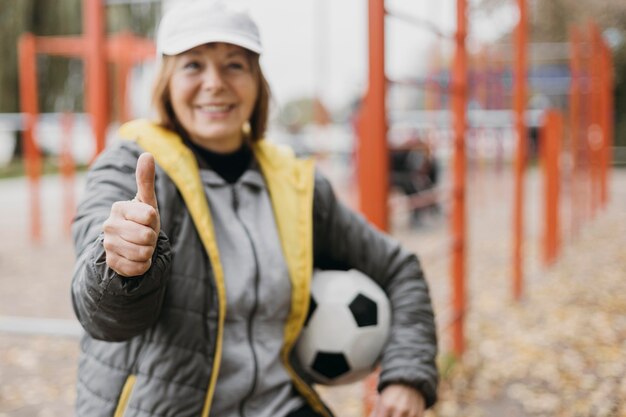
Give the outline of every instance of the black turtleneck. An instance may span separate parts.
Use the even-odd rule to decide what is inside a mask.
[[[232,184],[236,182],[250,166],[252,159],[252,152],[249,145],[245,141],[238,150],[227,153],[219,153],[208,150],[189,141],[189,144],[198,158],[214,171],[228,183]]]

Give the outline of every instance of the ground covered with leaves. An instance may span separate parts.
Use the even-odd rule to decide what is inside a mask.
[[[623,204],[613,204],[610,209],[589,222],[575,239],[565,243],[565,250],[558,262],[528,282],[522,302],[516,303],[497,289],[499,285],[481,285],[481,291],[473,296],[467,330],[469,345],[463,360],[444,370],[440,402],[432,414],[440,417],[465,416],[626,417],[626,211]]]

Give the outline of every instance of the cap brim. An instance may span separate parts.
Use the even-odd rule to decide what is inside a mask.
[[[261,55],[262,50],[261,46],[256,42],[250,40],[245,37],[234,34],[230,34],[205,32],[206,33],[197,33],[191,36],[180,37],[179,39],[170,39],[166,46],[164,44],[159,52],[164,55],[176,55],[204,44],[219,42],[227,43],[239,46]]]

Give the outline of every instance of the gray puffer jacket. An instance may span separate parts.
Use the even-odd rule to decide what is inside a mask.
[[[162,225],[151,269],[141,278],[125,279],[106,266],[102,227],[114,202],[132,199],[136,193],[134,173],[137,160],[143,149],[134,142],[123,142],[104,152],[89,171],[85,196],[79,207],[73,228],[77,259],[72,286],[72,298],[75,312],[86,332],[82,340],[78,380],[77,416],[103,416],[207,416],[210,406],[211,377],[219,334],[218,327],[219,303],[214,270],[201,241],[185,201],[171,178],[157,165],[155,185]],[[390,297],[393,319],[390,337],[382,357],[379,390],[393,383],[402,383],[414,387],[424,395],[428,407],[435,402],[438,377],[435,362],[437,347],[434,320],[427,284],[416,256],[368,224],[362,217],[343,206],[336,198],[328,181],[317,172],[314,181],[313,206],[313,266],[322,269],[357,269],[376,280]],[[310,403],[320,401],[305,396]]]

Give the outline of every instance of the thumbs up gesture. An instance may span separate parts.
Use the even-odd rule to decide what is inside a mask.
[[[120,275],[126,277],[133,277],[142,275],[150,268],[153,254],[155,250],[160,229],[160,221],[155,190],[155,164],[153,156],[149,153],[143,153],[138,159],[136,168],[137,196],[131,201],[116,201],[112,206],[109,218],[103,223],[104,239],[104,246],[106,253],[106,262],[108,266]]]

